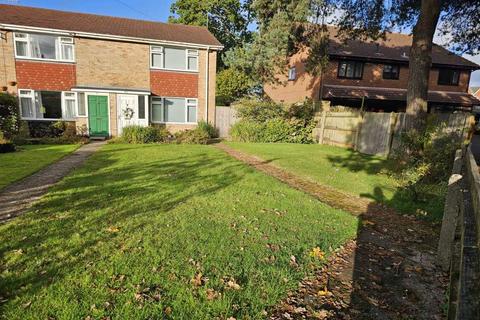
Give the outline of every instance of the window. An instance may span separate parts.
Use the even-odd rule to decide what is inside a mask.
[[[197,123],[197,114],[198,100],[189,98],[152,98],[151,109],[152,115],[151,113],[152,122],[163,123]]]
[[[75,92],[40,91],[27,90],[19,90],[20,106],[21,115],[23,119],[38,120],[43,119],[48,120],[59,119],[70,120],[76,118],[77,108],[77,96]]]
[[[198,71],[198,57],[199,55],[198,50],[188,49],[173,47],[151,46],[151,68],[179,70],[190,71]]]
[[[363,75],[363,62],[351,61],[340,61],[338,67],[338,77],[340,78],[357,79],[361,79]]]
[[[85,98],[85,93],[77,93],[77,116],[84,117],[86,117],[87,116]]]
[[[139,95],[138,98],[138,118],[141,119],[145,119],[145,96],[141,95]]]
[[[297,68],[293,67],[289,69],[288,74],[288,80],[296,80],[296,69]]]
[[[395,79],[393,80],[399,79],[399,67],[398,65],[394,65],[386,64],[383,68],[383,79]]]
[[[460,72],[459,70],[447,69],[441,69],[439,70],[438,83],[440,85],[458,85]]]
[[[73,38],[69,37],[60,37],[51,35],[41,34],[14,33],[15,45],[15,49],[16,57],[24,58],[48,60],[74,61],[74,49]]]

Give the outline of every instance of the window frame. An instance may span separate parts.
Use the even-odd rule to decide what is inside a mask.
[[[198,124],[198,98],[180,97],[170,97],[172,96],[165,97],[151,96],[150,103],[150,122],[158,124]],[[185,101],[184,112],[184,116],[185,122],[173,122],[165,121],[165,100],[169,99],[184,99]],[[154,101],[161,101],[160,106],[161,104],[162,110],[162,117],[163,121],[157,121],[153,120],[153,107]],[[196,108],[196,114],[195,112],[196,121],[192,122],[188,121],[188,108],[193,106],[197,107]],[[189,103],[188,99],[189,100],[194,100],[194,103]]]
[[[18,89],[20,116],[21,120],[38,121],[74,121],[78,117],[86,117],[89,115],[81,116],[78,115],[78,96],[77,92],[69,91],[62,91],[42,90],[22,89]],[[62,118],[37,118],[37,105],[38,97],[42,91],[61,92],[61,110]],[[33,117],[24,117],[22,113],[21,98],[28,98],[32,99],[33,113]],[[73,118],[65,118],[66,110],[66,100],[74,100],[74,114]],[[73,97],[67,97],[67,94],[73,94]],[[27,91],[30,93],[23,93]]]
[[[161,70],[177,71],[188,72],[192,72],[199,73],[199,61],[200,57],[199,50],[197,49],[185,48],[181,47],[171,46],[150,45],[150,69]],[[169,68],[165,67],[165,47],[178,48],[185,50],[185,69]],[[155,54],[161,55],[161,66],[154,66],[153,61],[153,55]],[[188,69],[188,61],[190,57],[196,57],[195,69]]]
[[[74,63],[76,58],[75,53],[75,47],[74,38],[62,35],[49,34],[43,33],[14,32],[13,38],[15,59],[24,59],[41,61],[64,62]],[[33,57],[31,51],[31,35],[33,34],[44,35],[54,37],[55,39],[55,59],[47,58],[43,58]],[[63,58],[62,46],[72,46],[72,58],[71,60]],[[17,42],[26,42],[26,56],[21,56],[17,54]],[[25,35],[25,37],[19,37],[19,35]]]
[[[449,68],[439,68],[437,81],[437,85],[448,86],[459,86],[461,70],[457,69]],[[442,71],[454,72],[458,73],[457,74],[455,83],[452,83],[451,81],[447,83],[440,80]]]
[[[400,72],[400,66],[397,64],[384,64],[383,66],[382,75],[382,79],[389,80],[399,80]],[[392,67],[390,68],[395,68],[397,69],[396,76],[390,76],[393,74],[390,70],[390,72],[386,72],[384,68],[388,66]],[[391,75],[386,77],[386,74]]]
[[[296,79],[296,67],[290,67],[288,71],[288,81],[295,81]]]
[[[343,79],[358,80],[363,80],[364,63],[363,61],[349,60],[341,60],[338,62],[337,73],[337,78]],[[340,75],[340,70],[343,63],[347,64],[347,67],[349,63],[353,63],[354,65],[353,73],[353,77],[348,77],[346,74],[347,74],[348,66],[345,71],[345,77]],[[360,78],[355,76],[355,72],[356,66],[357,64],[361,66]]]

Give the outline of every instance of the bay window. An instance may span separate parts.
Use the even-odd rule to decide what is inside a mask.
[[[151,46],[151,67],[155,69],[179,70],[182,71],[198,71],[198,57],[199,55],[198,50],[182,48],[178,47]]]
[[[45,91],[37,91],[20,89],[19,91],[21,118],[29,120],[71,120],[75,118],[77,113],[77,94],[73,92]]]
[[[197,123],[197,118],[198,100],[191,98],[166,98],[154,97],[151,101],[151,116],[152,122],[157,123]]]
[[[15,53],[17,58],[24,58],[44,60],[74,61],[74,47],[73,38],[45,34],[21,33],[16,32],[14,35],[15,47]]]

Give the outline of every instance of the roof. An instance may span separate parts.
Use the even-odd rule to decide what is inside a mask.
[[[0,24],[53,29],[75,32],[80,32],[138,38],[144,39],[187,43],[192,44],[215,46],[223,46],[205,27],[176,24],[172,24],[150,21],[81,13],[54,10],[22,6],[0,4]]]
[[[359,98],[366,97],[367,99],[384,100],[406,101],[407,91],[406,89],[387,88],[365,87],[333,85],[332,85],[325,85],[323,91],[323,98]],[[480,100],[468,93],[464,92],[428,91],[428,102],[447,103],[459,104],[467,106],[480,105]]]
[[[348,40],[346,44],[338,38],[338,28],[333,26],[328,26],[330,40],[329,49],[329,54],[338,56],[366,58],[376,60],[391,60],[408,63],[411,44],[413,36],[399,33],[386,33],[385,40],[381,39],[373,41]],[[434,44],[432,50],[432,64],[455,66],[472,69],[480,69],[480,65],[466,59],[451,52],[439,45]]]

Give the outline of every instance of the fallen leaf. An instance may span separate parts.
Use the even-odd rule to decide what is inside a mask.
[[[106,231],[112,233],[114,233],[119,232],[119,228],[118,228],[114,226],[111,226],[107,228]]]
[[[171,315],[172,311],[172,308],[169,306],[165,308],[164,311],[167,316]]]
[[[325,257],[325,253],[318,247],[314,247],[316,248],[313,248],[309,255],[312,257],[317,258],[321,260],[323,260]]]
[[[298,262],[297,264],[296,258],[293,254],[290,258],[290,265],[296,267],[298,267]]]
[[[229,280],[226,284],[228,289],[229,288],[235,290],[240,290],[241,288],[241,286],[235,282],[235,281],[232,277],[231,280]]]
[[[221,295],[222,294],[217,292],[213,289],[210,288],[206,290],[207,300],[211,300],[210,301],[215,299]]]
[[[31,304],[33,302],[29,301],[23,304],[22,305],[23,308],[28,308]]]

